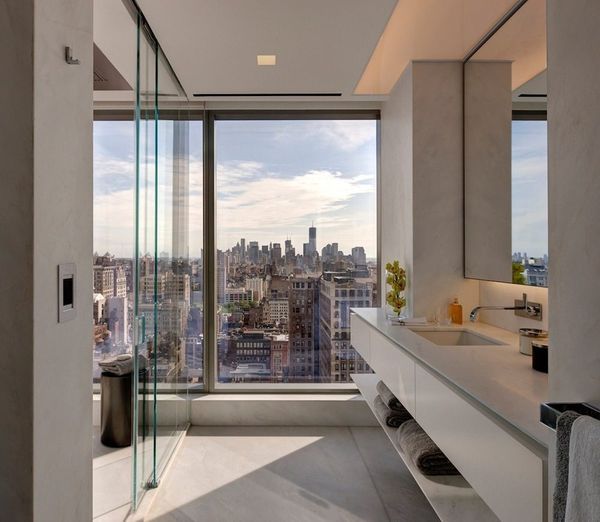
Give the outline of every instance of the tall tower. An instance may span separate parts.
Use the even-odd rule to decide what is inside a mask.
[[[174,120],[173,125],[173,184],[172,207],[172,250],[171,254],[173,259],[188,259],[189,255],[189,120]]]
[[[309,255],[311,255],[316,252],[317,248],[316,247],[316,236],[317,232],[316,227],[312,226],[310,227],[309,228]]]

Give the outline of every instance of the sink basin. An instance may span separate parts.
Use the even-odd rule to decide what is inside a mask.
[[[415,333],[421,336],[435,344],[441,346],[472,346],[495,345],[500,345],[500,343],[466,330],[455,329],[451,330],[426,330],[410,329]]]

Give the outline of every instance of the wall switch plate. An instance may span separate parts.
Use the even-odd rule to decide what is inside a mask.
[[[58,266],[58,323],[68,322],[76,317],[76,267],[74,263],[66,263]]]

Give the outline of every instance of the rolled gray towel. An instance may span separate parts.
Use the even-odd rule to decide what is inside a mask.
[[[377,383],[376,388],[377,392],[385,404],[390,408],[394,409],[399,408],[404,409],[400,402],[386,385],[381,380]]]
[[[558,418],[556,428],[556,473],[555,486],[553,496],[553,518],[554,522],[565,522],[568,487],[569,469],[569,456],[570,440],[573,423],[580,415],[573,411],[564,411]]]
[[[399,444],[405,453],[424,475],[459,475],[459,472],[440,449],[418,424],[415,420],[410,420],[403,423],[398,430],[397,435],[397,439]]]
[[[413,418],[412,417],[409,412],[405,409],[403,405],[399,403],[400,408],[391,409],[387,406],[379,395],[377,395],[374,401],[374,408],[377,415],[388,427],[398,428],[403,423]]]

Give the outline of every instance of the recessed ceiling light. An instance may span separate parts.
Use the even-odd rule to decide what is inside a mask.
[[[272,66],[276,65],[276,55],[257,55],[257,65],[260,66]]]

